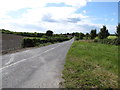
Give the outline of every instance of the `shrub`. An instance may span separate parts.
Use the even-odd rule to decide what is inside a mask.
[[[40,42],[41,44],[40,38],[24,38],[22,44],[23,49],[25,47],[34,47],[39,45]]]
[[[109,35],[109,33],[106,27],[107,26],[103,26],[103,28],[101,28],[99,33],[98,34],[99,39],[104,39],[108,37]]]
[[[115,38],[117,39],[95,39],[94,42],[96,42],[104,44],[119,45],[120,45],[120,38]]]
[[[39,44],[49,43],[60,42],[65,41],[70,39],[67,37],[46,37],[48,38],[42,37],[44,38],[24,38],[22,42],[22,46],[23,48],[28,47],[33,47],[41,45]]]
[[[95,30],[91,30],[90,34],[90,38],[93,39],[95,39],[96,35],[97,36],[96,32],[96,28]]]

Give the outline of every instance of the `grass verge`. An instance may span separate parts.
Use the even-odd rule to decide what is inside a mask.
[[[112,45],[101,44],[95,43],[76,41],[72,44],[72,45],[67,55],[66,59],[66,63],[64,67],[63,74],[63,76],[64,82],[62,82],[62,86],[64,86],[66,88],[117,88],[118,86],[118,46]]]

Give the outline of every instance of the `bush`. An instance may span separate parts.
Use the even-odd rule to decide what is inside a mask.
[[[28,47],[33,47],[38,46],[41,42],[40,38],[24,38],[22,44],[22,46],[23,48]]]
[[[103,26],[103,28],[101,28],[99,33],[98,34],[99,39],[104,39],[108,37],[110,35],[106,27],[107,26]]]
[[[67,37],[46,37],[48,38],[42,37],[44,38],[24,38],[22,44],[22,46],[23,48],[28,47],[33,47],[41,45],[39,44],[49,43],[60,42],[65,41],[70,39]]]
[[[120,45],[120,38],[115,38],[117,39],[95,39],[94,42],[96,42],[104,44],[119,45]]]

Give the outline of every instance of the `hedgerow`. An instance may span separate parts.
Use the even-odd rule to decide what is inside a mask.
[[[50,43],[61,42],[71,39],[67,37],[50,37],[42,38],[38,38],[32,37],[34,38],[30,38],[26,37],[28,38],[23,38],[22,46],[23,48],[28,47],[32,47],[39,46],[41,44],[46,43]]]
[[[120,45],[120,38],[115,38],[117,39],[95,39],[94,42],[105,44],[118,45]]]

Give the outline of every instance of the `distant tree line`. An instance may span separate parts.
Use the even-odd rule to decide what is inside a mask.
[[[33,47],[38,46],[42,44],[49,43],[62,42],[68,40],[70,40],[72,37],[72,35],[66,34],[54,34],[52,30],[47,30],[46,33],[41,33],[33,32],[35,33],[25,32],[14,32],[9,30],[1,29],[0,28],[0,32],[4,34],[13,34],[23,36],[26,38],[23,38],[22,45],[23,49],[25,47]]]
[[[100,32],[99,30],[98,34],[96,29],[92,29],[90,32],[85,34],[81,32],[80,33],[78,32],[69,33],[61,34],[54,34],[54,32],[50,30],[47,30],[46,33],[41,33],[33,32],[35,33],[25,32],[15,32],[3,29],[0,29],[1,34],[2,33],[9,34],[14,34],[23,36],[28,37],[36,37],[50,39],[48,38],[52,38],[55,37],[53,38],[63,37],[67,37],[71,38],[75,36],[76,38],[76,40],[83,40],[81,39],[88,40],[92,40],[96,39],[96,37],[100,40],[96,40],[96,42],[100,41],[109,43],[113,42],[112,43],[116,42],[114,43],[120,44],[120,22],[116,28],[116,30],[115,34],[111,34],[118,37],[117,38],[113,40],[109,40],[106,38],[110,35],[111,35],[108,30],[106,26],[104,24],[102,28],[100,28]],[[106,39],[108,40],[105,40]],[[109,41],[111,42],[108,42]]]
[[[0,32],[6,34],[12,34],[24,36],[29,37],[43,37],[41,36],[45,35],[45,33],[41,33],[33,32],[35,33],[27,32],[16,32],[8,30],[2,29],[0,29]]]
[[[53,34],[53,31],[49,30],[47,30],[45,34],[46,35],[44,35],[40,38],[36,37],[28,38],[24,38],[22,44],[23,49],[25,47],[33,47],[38,46],[42,44],[49,43],[62,42],[70,39],[73,37],[68,37],[67,35],[57,34]]]
[[[100,29],[99,33],[98,34],[96,29],[93,29],[89,32],[91,33],[87,33],[85,34],[81,32],[80,33],[76,32],[72,33],[73,36],[77,36],[75,37],[79,40],[84,39],[95,39],[97,37],[100,39],[104,39],[108,37],[110,35],[120,37],[120,24],[118,24],[118,26],[116,28],[116,33],[114,34],[110,34],[106,26],[105,25],[101,28]]]
[[[16,32],[8,30],[2,29],[0,29],[0,33],[7,34],[13,34],[22,36],[27,37],[64,37],[64,36],[68,37],[72,37],[72,35],[68,33],[64,34],[60,33],[62,34],[53,34],[55,33],[51,30],[47,30],[46,33],[30,32]]]
[[[110,44],[120,45],[120,22],[117,27],[116,25],[116,30],[115,34],[110,34],[106,26],[104,24],[102,28],[100,28],[100,32],[99,30],[98,34],[96,29],[93,29],[89,32],[91,33],[86,33],[86,34],[79,32],[81,33],[75,32],[77,33],[72,33],[72,35],[76,36],[76,40],[84,40],[82,39],[87,40],[95,40],[93,41],[98,42]],[[109,36],[114,36],[118,37],[114,39],[108,39],[107,37]]]

